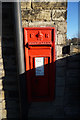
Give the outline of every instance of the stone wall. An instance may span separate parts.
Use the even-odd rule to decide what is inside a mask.
[[[66,44],[66,39],[67,25],[66,21],[67,11],[67,3],[65,2],[25,2],[21,3],[22,20],[22,24],[23,28],[26,27],[49,27],[47,26],[55,27],[56,31],[56,37],[55,41],[56,51],[56,70],[55,91],[55,99],[51,102],[32,102],[32,103],[28,105],[27,102],[24,103],[24,107],[27,104],[27,111],[24,111],[26,115],[26,118],[30,119],[30,120],[34,119],[38,119],[40,120],[45,119],[49,120],[54,118],[76,118],[80,118],[79,112],[80,110],[80,97],[79,99],[80,91],[80,80],[79,82],[80,74],[80,61],[80,47],[79,45],[75,46],[74,45],[70,46],[70,53],[68,54],[63,54],[63,48]],[[17,67],[16,60],[16,55],[14,37],[14,32],[13,28],[14,24],[13,18],[12,3],[3,3],[2,7],[2,41],[0,38],[0,118],[1,120],[8,119],[20,119],[20,108],[19,93],[17,76],[16,65]]]
[[[55,41],[56,51],[56,72],[55,89],[55,98],[53,102],[35,102],[31,103],[28,114],[29,119],[30,118],[38,118],[36,119],[43,118],[64,118],[64,98],[65,80],[66,62],[65,56],[63,56],[62,51],[63,46],[66,44],[66,40],[67,24],[66,20],[67,18],[67,3],[65,2],[34,2],[32,2],[27,3],[21,3],[22,20],[22,24],[23,28],[26,27],[47,27],[52,26],[50,27],[55,27],[56,31],[56,37]]]
[[[56,49],[56,57],[58,60],[58,57],[62,57],[62,49],[63,45],[67,44],[66,43],[66,39],[67,25],[66,21],[67,15],[67,10],[66,12],[67,4],[66,2],[40,2],[29,2],[27,3],[21,3],[22,17],[22,26],[25,27],[49,27],[47,26],[55,27],[56,29],[56,41],[55,43],[57,48]]]

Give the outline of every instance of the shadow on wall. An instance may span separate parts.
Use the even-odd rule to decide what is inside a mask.
[[[3,20],[2,27],[2,53],[4,68],[5,72],[5,76],[3,78],[3,89],[5,92],[5,100],[6,104],[5,108],[7,111],[7,120],[10,119],[16,119],[16,120],[20,118],[20,107],[22,104],[22,111],[21,111],[23,115],[23,119],[26,119],[28,116],[28,111],[30,106],[27,102],[27,99],[25,95],[27,95],[26,90],[26,81],[23,79],[24,75],[20,75],[20,84],[19,84],[18,83],[17,74],[17,70],[16,65],[17,67],[16,61],[16,57],[15,44],[14,37],[13,24],[14,26],[13,18],[13,14],[11,13],[12,9],[12,3],[3,3],[3,11],[2,16]],[[79,113],[80,109],[80,72],[80,53],[78,54],[72,55],[62,59],[60,59],[56,61],[56,72],[55,89],[56,89],[57,83],[60,87],[63,84],[61,79],[60,79],[61,81],[58,81],[56,77],[61,78],[62,76],[64,72],[65,78],[65,89],[64,93],[65,93],[63,97],[64,99],[64,112],[65,118],[78,118],[80,117]],[[20,85],[21,96],[19,96],[19,86]],[[56,90],[55,91],[55,98],[53,102],[56,100]],[[63,67],[65,67],[65,71],[61,71]],[[58,107],[58,111],[59,113],[60,112],[59,105]],[[58,91],[58,95],[59,94],[63,91]],[[54,115],[52,115],[53,118],[56,118],[57,115],[54,117]],[[62,64],[65,62],[65,65]],[[19,97],[20,97],[21,100],[19,100]],[[32,72],[30,71],[29,71],[30,73]],[[33,112],[37,113],[35,111]],[[40,112],[42,111],[41,109]],[[33,109],[35,110],[35,108]]]
[[[3,78],[3,89],[5,93],[5,108],[7,112],[7,120],[14,119],[19,119],[21,115],[20,114],[20,108],[21,104],[19,100],[19,88],[17,76],[17,70],[16,55],[15,46],[14,31],[15,33],[14,28],[14,23],[12,5],[14,4],[5,2],[3,3],[2,4],[2,22],[3,20],[2,25],[2,53],[3,63],[5,74],[5,76]],[[22,107],[25,106],[26,100],[24,97],[25,97],[25,94],[26,90],[24,89],[25,83],[25,81],[23,81],[23,76],[25,75],[20,75],[20,80],[22,79],[22,81],[20,81],[20,85],[23,91],[23,93],[21,93],[21,98],[24,98],[22,99],[21,100],[21,101],[23,105]],[[24,111],[22,111],[25,117],[26,115],[27,117],[26,111],[25,109]],[[5,118],[4,114],[3,117],[4,118]]]
[[[17,71],[16,68],[15,52],[15,47],[13,27],[14,23],[13,20],[12,7],[12,3],[8,3],[4,2],[3,4],[2,2],[2,54],[4,67],[5,75],[3,78],[3,89],[5,92],[5,101],[6,103],[5,108],[7,111],[7,119],[15,118],[19,118],[19,100],[18,85],[16,71]]]

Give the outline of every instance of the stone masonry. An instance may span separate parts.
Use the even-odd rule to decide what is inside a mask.
[[[21,3],[22,21],[22,25],[23,29],[25,27],[55,27],[56,31],[56,37],[55,41],[56,49],[56,72],[55,89],[55,98],[53,102],[35,102],[31,103],[28,114],[29,119],[30,118],[49,118],[64,118],[64,98],[65,80],[65,76],[66,64],[66,60],[63,55],[62,53],[62,49],[65,44],[66,46],[66,41],[67,23],[66,21],[67,17],[67,5],[66,1],[64,2],[37,2]],[[62,59],[64,60],[61,60]]]
[[[63,47],[67,44],[66,40],[67,24],[66,20],[67,18],[67,1],[63,2],[33,2],[29,1],[31,2],[24,2],[21,3],[22,23],[22,27],[49,27],[55,27],[56,31],[56,37],[55,41],[56,51],[56,69],[55,90],[55,97],[53,101],[51,102],[33,102],[27,106],[28,111],[25,111],[26,115],[26,119],[33,120],[46,120],[44,119],[50,120],[64,118],[64,119],[75,118],[75,119],[80,118],[79,112],[80,110],[80,79],[79,81],[80,75],[80,45],[77,44],[76,46],[72,45],[70,47],[70,53],[68,54],[63,54]],[[13,13],[12,7],[13,9],[12,3],[2,3],[2,40],[0,36],[0,120],[10,120],[14,119],[15,120],[19,120],[20,118],[20,107],[19,92],[17,76],[16,52],[14,38],[14,31],[13,26],[14,28]],[[24,103],[24,107],[25,105],[27,103]]]

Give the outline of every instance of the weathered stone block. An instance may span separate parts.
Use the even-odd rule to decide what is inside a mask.
[[[0,77],[1,79],[3,72],[2,74],[2,70],[0,70]]]
[[[37,21],[39,22],[35,21],[37,22],[29,22],[29,27],[55,27],[55,26],[54,22],[45,22],[41,21],[43,22],[39,21],[41,22]]]
[[[0,90],[4,89],[3,88],[2,84],[1,86],[0,84]]]
[[[23,29],[24,27],[28,27],[28,23],[25,19],[24,21],[23,19],[22,24]]]
[[[56,48],[56,56],[58,57],[62,56],[62,50],[63,46],[59,45],[57,45]]]
[[[5,91],[0,91],[0,100],[1,100],[5,99],[4,92]]]
[[[2,79],[0,79],[0,85],[2,85]]]
[[[56,76],[61,77],[65,77],[66,68],[64,67],[57,67],[56,70]]]
[[[71,56],[67,57],[67,59],[69,62],[76,61],[80,61],[80,53],[76,54],[75,54]]]
[[[57,96],[56,98],[55,96],[54,102],[53,100],[52,105],[57,106],[63,106],[64,102],[64,98],[61,96]]]
[[[80,53],[80,49],[78,45],[70,45],[70,54],[79,53]]]
[[[39,10],[35,11],[37,10],[26,10],[28,11],[24,10],[22,12],[22,19],[29,21],[50,21],[51,19],[51,11],[47,10],[43,11]]]
[[[57,37],[58,44],[66,44],[66,34],[58,34]]]
[[[13,100],[12,101],[8,100],[7,103],[7,109],[13,109],[11,110],[16,109],[17,109],[19,104],[17,104],[19,103]]]
[[[36,20],[44,20],[42,21],[46,20],[44,21],[50,21],[51,19],[51,11],[45,10],[46,11],[41,11],[38,15],[37,13]]]
[[[3,59],[0,58],[0,63],[3,63]]]
[[[68,78],[66,82],[66,86],[69,86],[67,87],[71,86],[75,86],[79,87],[80,83],[80,79],[79,81],[80,78],[72,77],[68,77]]]
[[[21,2],[21,9],[26,9],[26,2]]]
[[[57,78],[56,76],[56,86],[62,87],[60,86],[65,86],[65,77],[58,77],[58,74],[56,74]],[[64,74],[64,73],[63,72],[63,74]]]
[[[65,110],[65,114],[66,118],[68,118],[79,119],[80,117],[80,112],[79,114],[80,108],[79,106],[76,106],[72,105],[74,106],[68,105],[67,105],[64,110]],[[73,99],[72,101],[74,101]]]
[[[52,114],[54,120],[55,119],[64,119],[64,108],[62,104],[62,106],[58,105],[59,106],[56,106],[54,114]]]
[[[5,109],[5,101],[4,99],[1,103],[0,101],[0,109]]]
[[[1,62],[0,64],[0,70],[4,69],[3,68],[3,64]]]
[[[2,47],[0,47],[0,58],[2,58]]]
[[[57,30],[60,31],[58,32],[63,34],[67,32],[67,23],[65,22],[55,22],[57,25]]]
[[[41,2],[34,2],[34,0],[33,0],[32,4],[32,8],[35,9],[66,9],[67,7],[67,1],[65,0],[65,2],[45,2],[47,1],[43,2],[39,1]]]
[[[64,67],[65,66],[66,68],[66,58],[61,58],[63,59],[56,60],[56,67]]]
[[[68,60],[67,68],[70,69],[79,69],[80,67],[80,61],[76,61],[72,62],[74,61],[70,62]]]
[[[21,2],[21,9],[31,9],[31,2],[29,2],[31,0],[27,0],[29,1],[27,2]]]
[[[3,69],[2,73],[2,77],[6,76],[5,75],[5,71]]]
[[[5,76],[5,71],[4,70],[0,70],[0,79]]]
[[[67,17],[66,10],[53,10],[52,13],[52,20],[65,21]]]
[[[63,98],[64,94],[64,86],[62,87],[56,87],[55,90],[55,96],[58,97],[62,96]]]
[[[2,42],[0,38],[0,49],[1,47],[1,42]]]
[[[3,109],[2,112],[2,118],[7,118],[7,110]]]
[[[68,69],[67,73],[67,77],[79,77],[80,79],[80,70],[76,69]]]

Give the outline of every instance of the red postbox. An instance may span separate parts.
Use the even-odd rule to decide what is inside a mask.
[[[24,28],[24,39],[25,51],[25,55],[26,71],[27,90],[28,100],[29,102],[34,101],[52,101],[54,97],[54,92],[55,70],[55,28],[51,27],[41,27],[37,28],[38,27],[34,28]]]

